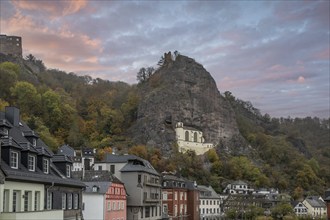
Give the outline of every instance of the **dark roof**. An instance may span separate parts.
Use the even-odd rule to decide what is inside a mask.
[[[220,199],[220,195],[217,194],[211,186],[198,185],[197,187],[200,192],[200,198],[213,198]]]
[[[1,163],[1,168],[5,175],[5,179],[8,180],[14,180],[30,182],[43,183],[64,185],[76,187],[82,187],[86,186],[80,181],[75,179],[70,178],[66,178],[62,175],[61,177],[59,174],[60,172],[57,170],[55,166],[50,166],[50,170],[49,174],[44,174],[37,166],[35,172],[28,171],[28,169],[23,166],[18,169],[13,169],[10,167],[2,160]]]
[[[122,183],[120,180],[109,171],[103,170],[99,171],[91,170],[86,170],[84,171],[72,171],[72,176],[77,179],[79,179],[85,182],[107,182]]]
[[[305,200],[313,207],[323,207],[327,206],[325,204],[322,200],[320,200],[318,196],[307,196]]]
[[[124,172],[143,172],[160,176],[159,174],[153,167],[149,162],[141,158],[136,157],[138,158],[134,159],[130,159],[128,160],[126,165],[119,171]]]
[[[111,186],[112,182],[84,182],[84,183],[86,186],[85,192],[88,193],[93,193],[104,194],[109,190],[107,189]],[[97,192],[93,192],[93,187],[97,187],[98,188]]]
[[[55,154],[54,156],[53,154],[52,161],[55,162],[67,162],[72,163],[72,161],[71,157],[68,156],[63,154]]]
[[[57,153],[59,154],[62,154],[73,157],[74,155],[75,157],[75,152],[73,148],[68,145],[63,145],[58,149]]]

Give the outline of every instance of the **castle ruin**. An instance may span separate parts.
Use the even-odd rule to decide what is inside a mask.
[[[22,38],[18,36],[9,36],[1,34],[0,35],[0,53],[17,57],[22,57]]]

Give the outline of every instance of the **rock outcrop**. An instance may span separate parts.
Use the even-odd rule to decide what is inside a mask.
[[[173,146],[176,142],[176,137],[174,129],[177,122],[183,122],[185,126],[194,127],[202,131],[206,142],[211,142],[219,148],[229,151],[239,146],[232,146],[234,142],[239,145],[244,144],[244,141],[240,134],[236,123],[235,114],[229,104],[219,92],[215,82],[210,73],[206,71],[202,65],[196,62],[191,58],[185,56],[179,55],[174,60],[169,52],[165,57],[163,66],[158,69],[147,81],[139,85],[139,91],[141,95],[141,100],[138,109],[137,120],[130,130],[131,136],[134,142],[148,145],[158,147],[164,152],[170,152]]]

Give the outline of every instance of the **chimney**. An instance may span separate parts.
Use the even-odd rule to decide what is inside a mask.
[[[5,118],[12,124],[14,125],[12,126],[19,126],[20,118],[20,113],[18,108],[11,106],[6,106],[5,109]]]

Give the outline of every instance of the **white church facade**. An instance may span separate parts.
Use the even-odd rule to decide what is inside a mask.
[[[176,134],[177,142],[179,150],[179,152],[184,152],[188,150],[192,150],[196,152],[197,156],[203,154],[214,147],[215,146],[211,143],[205,143],[204,137],[203,136],[203,132],[194,128],[189,127],[185,127],[182,122],[178,122],[177,121],[175,130]]]

